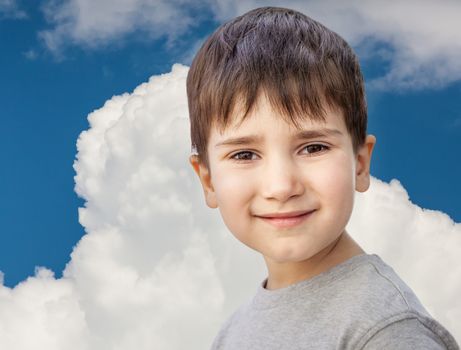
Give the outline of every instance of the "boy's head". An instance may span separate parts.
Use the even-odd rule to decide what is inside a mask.
[[[259,251],[271,261],[302,261],[325,249],[342,234],[351,214],[355,191],[367,191],[369,184],[369,163],[375,140],[372,135],[366,135],[367,117],[363,80],[357,58],[347,43],[336,34],[303,14],[289,9],[267,7],[253,10],[219,27],[202,46],[191,65],[187,80],[192,146],[198,152],[189,159],[201,181],[208,206],[214,208],[219,207],[225,223],[235,236],[245,244]]]

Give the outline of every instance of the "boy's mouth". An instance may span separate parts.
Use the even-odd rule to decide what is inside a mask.
[[[290,218],[302,216],[306,214],[308,214],[314,211],[314,210],[303,210],[299,211],[295,211],[282,213],[271,213],[260,215],[256,215],[262,218],[267,218],[271,219],[276,218]]]
[[[309,217],[316,210],[312,210],[308,211],[297,211],[282,213],[270,213],[256,216],[262,219],[266,222],[278,228],[288,228],[296,226],[300,224]]]

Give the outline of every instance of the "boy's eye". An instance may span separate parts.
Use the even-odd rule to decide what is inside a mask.
[[[252,160],[252,156],[256,154],[255,153],[250,151],[241,151],[231,156],[231,159],[236,160]]]
[[[232,159],[238,161],[247,161],[254,160],[256,155],[254,152],[250,151],[241,151],[237,153],[236,153],[230,157]],[[302,150],[307,150],[307,155],[308,154],[313,154],[321,152],[325,150],[329,149],[329,147],[325,145],[321,144],[309,144],[311,145],[304,146]]]
[[[327,149],[329,149],[329,147],[325,145],[321,144],[311,144],[304,147],[303,150],[307,150],[307,152],[308,154],[317,153]]]

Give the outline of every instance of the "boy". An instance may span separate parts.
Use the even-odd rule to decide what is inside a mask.
[[[447,330],[430,316],[410,289],[376,254],[366,254],[344,229],[352,212],[355,191],[363,192],[368,189],[370,160],[376,138],[366,134],[367,115],[362,74],[355,53],[341,37],[305,15],[289,9],[266,7],[253,10],[219,27],[202,46],[195,58],[188,73],[187,84],[192,144],[198,153],[190,156],[190,162],[199,177],[208,207],[219,209],[225,223],[234,236],[246,245],[262,254],[268,269],[268,277],[259,285],[255,296],[241,307],[227,320],[214,340],[212,349],[242,350],[301,349],[460,349]]]

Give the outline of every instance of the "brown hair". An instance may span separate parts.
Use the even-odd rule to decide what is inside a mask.
[[[228,124],[230,115],[233,111],[239,98],[243,103],[244,112],[242,122],[254,106],[260,92],[264,92],[272,105],[282,116],[286,120],[298,127],[298,122],[307,116],[314,120],[325,121],[325,104],[342,112],[347,129],[351,136],[355,154],[365,140],[367,123],[367,112],[363,79],[357,57],[347,42],[334,32],[305,15],[294,10],[276,7],[262,7],[250,11],[220,26],[204,43],[194,58],[187,76],[187,90],[190,120],[192,146],[198,154],[200,161],[208,167],[207,145],[211,127],[215,125],[224,130]]]

